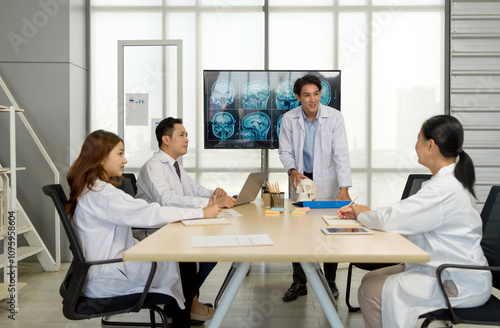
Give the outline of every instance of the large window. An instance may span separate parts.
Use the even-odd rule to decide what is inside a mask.
[[[125,1],[103,0],[91,0],[91,129],[106,129],[117,132],[117,40],[132,40],[183,39],[183,108],[170,111],[182,117],[190,138],[189,152],[183,158],[183,166],[198,182],[208,187],[222,186],[230,193],[238,193],[247,172],[261,170],[261,150],[203,150],[203,90],[202,73],[204,69],[236,69],[317,70],[340,69],[342,73],[342,111],[345,120],[350,149],[353,183],[350,194],[360,202],[376,207],[386,205],[400,198],[407,175],[427,171],[417,163],[414,146],[419,129],[423,121],[432,115],[444,113],[444,0],[411,1],[407,0],[324,0],[311,2],[301,1],[268,0],[268,12],[264,11],[264,0],[240,1],[202,0],[129,0]],[[281,186],[287,186],[287,178],[275,149],[269,153],[270,181],[279,181]],[[140,167],[127,167],[126,171],[137,172]]]

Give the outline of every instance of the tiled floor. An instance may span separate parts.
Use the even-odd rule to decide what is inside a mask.
[[[291,284],[291,263],[253,263],[250,274],[246,277],[222,325],[225,328],[244,328],[271,327],[302,328],[323,328],[330,327],[327,320],[313,290],[309,286],[309,293],[293,302],[283,303],[281,299],[283,294]],[[44,272],[38,263],[20,262],[20,281],[29,283],[20,292],[19,296],[20,312],[15,315],[15,320],[9,319],[8,305],[6,300],[0,301],[0,327],[36,327],[44,328],[101,327],[100,319],[95,319],[80,321],[71,321],[64,318],[61,309],[61,299],[58,293],[58,289],[69,264],[64,264],[62,270],[58,272]],[[340,317],[345,327],[358,328],[364,327],[362,316],[358,313],[348,314],[344,300],[345,294],[346,266],[341,264],[337,274],[337,281],[341,294],[339,302],[339,311]],[[201,301],[213,302],[231,263],[219,263],[206,281],[202,289],[200,297]],[[132,320],[143,319],[148,321],[148,312],[138,314],[128,314],[125,319]],[[353,285],[357,286],[364,272],[356,270]],[[436,323],[431,327],[444,327],[443,323]],[[355,295],[353,295],[353,303],[357,304]]]

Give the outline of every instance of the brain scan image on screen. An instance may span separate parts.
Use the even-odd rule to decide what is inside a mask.
[[[235,89],[233,85],[230,81],[226,80],[217,80],[213,85],[211,89],[211,101],[215,104],[216,108],[225,109],[233,103],[235,94]]]
[[[331,89],[330,85],[326,80],[322,79],[321,78],[321,83],[322,87],[321,94],[320,103],[324,105],[328,105],[330,103],[331,99]]]
[[[275,90],[276,94],[276,105],[277,109],[289,110],[295,108],[299,106],[299,101],[295,97],[293,90],[293,83],[289,81],[284,81],[279,83]]]
[[[241,125],[242,130],[240,133],[243,139],[250,140],[267,140],[267,136],[271,125],[271,121],[268,115],[262,112],[254,112],[246,115],[242,120]]]
[[[279,140],[280,131],[282,120],[284,114],[282,114],[278,119],[277,121],[276,128],[277,136]]]
[[[216,137],[221,140],[225,140],[233,136],[235,129],[236,121],[233,116],[229,113],[225,112],[220,112],[215,114],[212,120],[212,131],[215,136]]]
[[[270,95],[270,89],[268,85],[264,81],[256,80],[257,81],[252,81],[244,85],[241,90],[241,106],[246,109],[266,109],[267,105]]]

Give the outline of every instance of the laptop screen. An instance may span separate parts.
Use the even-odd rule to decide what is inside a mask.
[[[247,179],[240,192],[236,201],[235,206],[245,204],[251,202],[255,200],[265,181],[268,175],[268,171],[264,171],[262,172],[256,172],[250,173]]]

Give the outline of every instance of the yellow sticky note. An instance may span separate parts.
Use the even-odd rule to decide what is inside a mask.
[[[277,211],[266,210],[265,213],[267,215],[279,215],[280,213],[281,212]]]

